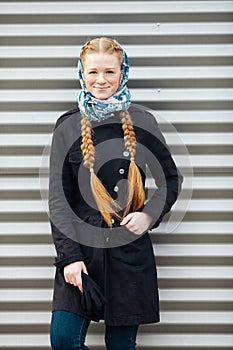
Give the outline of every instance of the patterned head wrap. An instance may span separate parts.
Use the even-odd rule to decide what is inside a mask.
[[[129,107],[131,102],[130,101],[131,97],[130,92],[126,85],[128,81],[129,69],[129,60],[126,53],[122,48],[123,54],[123,61],[121,69],[121,80],[118,88],[116,92],[111,96],[105,100],[101,100],[94,97],[87,89],[84,81],[83,74],[83,68],[81,59],[79,57],[78,66],[78,78],[79,78],[82,90],[80,92],[78,96],[78,104],[81,114],[83,114],[91,121],[95,121],[99,122],[113,116],[115,111],[127,110]]]

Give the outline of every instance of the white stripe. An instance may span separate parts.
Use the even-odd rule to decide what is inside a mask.
[[[149,67],[132,67],[130,70],[129,79],[147,80],[158,79],[167,79],[171,80],[176,79],[180,80],[183,79],[230,79],[233,77],[233,66],[221,66],[209,67],[207,66],[203,67],[199,66],[181,67],[155,67],[151,66]],[[77,70],[74,66],[74,68],[4,68],[0,68],[0,80],[18,81],[23,80],[32,81],[36,80],[40,81],[52,80],[57,81],[55,80],[77,81]]]
[[[176,228],[173,232],[173,234],[198,235],[232,235],[233,221],[215,221],[214,222],[208,221],[194,221],[186,222],[182,221]],[[4,235],[8,236],[17,235],[15,236],[26,235],[30,236],[33,235],[36,237],[42,235],[46,235],[51,236],[51,231],[49,222],[22,222],[0,222],[0,235]],[[159,227],[154,230],[150,235],[157,234],[165,234],[164,232],[166,224],[162,222]]]
[[[153,114],[159,123],[164,123],[168,122],[176,124],[200,124],[207,123],[211,126],[213,124],[219,124],[232,123],[233,117],[233,110],[203,111],[197,111],[185,110],[187,111],[179,110],[175,111],[163,110],[158,110],[156,111],[152,110],[149,112]],[[25,125],[23,124],[34,125],[42,124],[46,125],[55,124],[56,120],[66,111],[61,111],[53,112],[49,111],[43,112],[29,111],[31,112],[11,112],[5,111],[7,112],[0,112],[0,125],[15,125]]]
[[[214,324],[233,324],[233,312],[228,311],[222,312],[216,312],[212,311],[206,312],[195,311],[187,312],[161,312],[161,316],[162,324],[198,324],[202,325],[207,324],[213,325]],[[0,312],[0,324],[2,324],[2,321],[5,320],[4,324],[24,324],[28,325],[39,324],[49,324],[51,316],[49,312],[37,312],[39,311],[29,312],[23,311],[17,312],[11,312]]]
[[[166,44],[162,45],[147,45],[145,44],[142,51],[141,45],[124,45],[124,48],[130,58],[141,57],[143,58],[148,57],[154,58],[159,57],[231,57],[233,54],[233,44],[203,44],[199,45],[195,44],[189,44],[181,45],[183,44],[170,45]],[[1,46],[0,57],[3,58],[73,58],[77,58],[81,49],[81,45],[73,46],[69,45],[65,46],[51,45],[41,46],[43,45],[33,46],[34,45],[26,46],[19,46],[16,45],[12,46]]]
[[[124,6],[122,6],[122,2],[116,1],[111,1],[105,2],[101,1],[93,2],[87,1],[73,2],[67,1],[64,6],[64,2],[40,2],[38,1],[33,3],[17,2],[10,3],[4,2],[0,4],[0,12],[3,14],[9,14],[13,15],[17,14],[30,15],[48,14],[52,15],[57,14],[68,14],[73,15],[90,14],[90,7],[91,9],[91,14],[110,14],[114,5],[114,14],[142,14],[149,13],[147,14],[178,13],[210,13],[233,12],[233,6],[231,2],[227,1],[202,1],[201,6],[199,1],[182,1],[182,6],[177,6],[177,2],[169,1],[164,2],[162,1],[153,2],[149,1],[137,2],[124,1]]]
[[[16,37],[24,37],[28,36],[33,37],[39,37],[50,36],[61,37],[72,36],[76,37],[82,35],[86,36],[91,35],[97,36],[102,35],[108,36],[112,35],[131,36],[139,36],[156,35],[160,36],[167,35],[173,36],[178,35],[186,36],[187,35],[222,35],[226,34],[229,35],[233,33],[233,23],[229,22],[215,22],[207,23],[209,22],[189,23],[170,23],[165,23],[118,23],[111,24],[105,23],[101,23],[101,26],[97,24],[28,24],[4,24],[0,25],[0,36],[9,37],[15,36]]]
[[[229,334],[205,334],[197,333],[193,335],[191,334],[184,334],[180,333],[175,335],[173,334],[157,334],[145,333],[143,334],[139,334],[137,342],[139,346],[149,347],[151,350],[151,345],[156,346],[163,346],[161,347],[172,346],[187,347],[191,344],[195,346],[202,347],[206,347],[206,345],[213,347],[213,348],[218,346],[221,347],[223,346],[230,349],[232,348],[233,336]],[[0,343],[4,346],[10,347],[11,346],[23,346],[27,349],[29,347],[37,347],[39,343],[41,347],[42,346],[49,346],[49,335],[45,334],[33,334],[29,335],[21,334],[5,334],[0,336]],[[103,336],[96,334],[92,335],[88,334],[86,346],[103,346]]]
[[[187,267],[179,266],[158,266],[157,269],[159,278],[162,279],[197,280],[209,280],[207,279],[216,280],[231,280],[233,276],[233,266],[204,266],[206,267],[192,266]],[[33,266],[34,267],[16,266],[10,266],[6,267],[0,267],[0,280],[35,280],[39,279],[48,280],[53,279],[55,275],[55,268],[50,266],[43,267]],[[23,245],[21,249],[26,249],[30,250],[38,248],[41,251],[43,247],[36,245]],[[166,246],[174,250],[174,255],[179,256],[177,245],[162,245],[166,250]],[[15,257],[16,248],[19,252],[21,246],[13,246],[12,250],[8,256]],[[212,248],[212,252],[215,249],[213,256],[217,256],[215,254],[218,248],[221,255],[222,246],[217,244]],[[195,244],[192,251],[191,245],[187,245],[188,249],[191,253],[197,251],[200,245]],[[185,245],[181,245],[183,246],[179,246],[180,250],[184,249],[180,256],[184,256],[183,253],[184,253]],[[161,245],[158,245],[158,249],[156,248],[158,251]],[[5,245],[4,247],[8,248],[9,246]]]
[[[216,167],[220,174],[222,174],[223,168],[227,168],[232,166],[233,162],[233,156],[229,155],[214,155],[190,155],[187,160],[187,156],[178,155],[174,155],[173,157],[177,163],[178,167],[184,167],[190,168],[190,166],[197,168],[203,168],[201,167],[209,168]],[[1,168],[4,169],[19,168],[17,169],[37,168],[41,167],[42,157],[40,156],[12,156],[0,156],[0,160]],[[49,158],[45,156],[43,158],[43,167],[48,167],[49,163]]]
[[[160,89],[151,89],[131,89],[132,100],[137,101],[167,101],[216,101],[232,101],[233,89],[229,88],[215,89],[204,88],[196,89],[186,88],[188,89],[166,89],[168,88]],[[0,102],[26,102],[24,103],[35,102],[39,103],[44,102],[76,102],[79,90],[73,89],[41,90],[26,90],[28,89],[16,90],[2,90],[0,97]]]
[[[213,133],[198,133],[186,132],[174,133],[172,132],[168,133],[164,132],[163,134],[165,138],[168,145],[184,145],[182,144],[191,145],[233,145],[233,133],[229,132],[225,132],[223,133],[219,132]],[[10,133],[1,135],[0,146],[43,146],[50,145],[52,140],[52,134],[43,133],[43,134],[36,133],[20,134],[8,134]]]
[[[160,296],[160,300],[164,302],[168,301],[191,302],[223,302],[229,302],[233,301],[233,289],[174,289],[162,289],[160,288],[159,292]],[[52,302],[53,290],[54,289],[5,289],[3,287],[0,291],[0,302]]]
[[[210,189],[233,189],[233,178],[230,176],[198,176],[191,179],[185,176],[182,186],[183,189],[203,190]],[[48,177],[43,177],[43,181],[41,184],[38,177],[29,177],[27,176],[10,178],[6,176],[0,176],[0,191],[9,191],[38,190],[42,189],[44,190],[48,189],[48,181],[49,181]],[[153,178],[146,178],[146,187],[154,189],[155,184]]]
[[[156,256],[170,256],[187,257],[191,256],[204,257],[225,257],[233,257],[233,244],[156,244],[154,247],[154,251]],[[51,257],[55,256],[55,247],[51,244],[11,244],[2,244],[0,247],[0,255],[3,257],[43,257]]]
[[[187,212],[195,212],[233,212],[233,199],[192,199],[188,204]],[[0,200],[0,213],[41,213],[45,212],[44,202],[41,200]],[[179,211],[184,209],[187,204],[187,200],[180,200],[176,202],[173,206],[173,211]]]

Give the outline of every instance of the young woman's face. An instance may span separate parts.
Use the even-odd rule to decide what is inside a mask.
[[[94,53],[92,54],[87,54],[83,63],[84,75],[84,79],[86,86],[88,90],[95,98],[99,99],[104,100],[108,98],[114,94],[118,89],[121,76],[121,69],[119,61],[116,55],[112,54],[102,53]]]

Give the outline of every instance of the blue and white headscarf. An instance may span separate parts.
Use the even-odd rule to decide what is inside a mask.
[[[129,60],[127,55],[122,48],[123,54],[123,61],[121,69],[121,80],[118,88],[116,92],[110,97],[104,100],[96,99],[87,89],[84,81],[83,74],[83,68],[82,63],[80,57],[78,63],[78,78],[79,78],[82,90],[80,92],[78,96],[78,104],[81,114],[83,114],[91,121],[95,121],[99,122],[113,116],[115,111],[127,110],[129,107],[131,102],[130,101],[131,97],[130,92],[126,85],[128,81],[129,69]]]

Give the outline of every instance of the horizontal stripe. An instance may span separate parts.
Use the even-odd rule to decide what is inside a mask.
[[[174,337],[174,334],[152,334],[139,334],[138,339],[138,346],[143,345],[146,349],[146,347],[157,346],[182,346],[182,347],[191,345],[201,346],[207,349],[206,345],[215,347],[219,346],[223,346],[227,348],[232,348],[233,336],[228,334],[218,334],[220,335],[212,334],[211,336],[207,335],[199,334],[190,335],[184,334],[176,334]],[[9,335],[0,335],[0,341],[3,346],[21,346],[23,345],[28,347],[31,346],[38,346],[39,343],[42,346],[49,346],[49,336],[46,334],[33,334],[29,335],[19,334],[15,334]],[[103,346],[103,339],[102,335],[93,335],[88,335],[87,346]]]
[[[233,66],[220,66],[210,67],[206,66],[172,67],[167,66],[165,67],[155,67],[151,66],[149,67],[131,67],[130,72],[129,79],[145,80],[160,79],[167,79],[171,80],[176,79],[225,79],[233,79]],[[31,81],[61,80],[72,81],[77,80],[77,68],[62,68],[58,67],[56,68],[10,68],[0,68],[0,80],[9,80],[18,81],[33,80]]]
[[[175,234],[187,235],[191,234],[198,235],[209,235],[211,240],[211,235],[232,235],[233,222],[231,221],[223,222],[225,221],[213,221],[215,222],[207,221],[193,221],[189,222],[181,222],[173,232]],[[51,235],[50,226],[49,222],[25,222],[0,222],[0,235],[14,235],[18,236],[22,235],[26,235],[30,237],[31,235],[36,237],[42,235]],[[160,233],[164,234],[166,223],[161,223],[160,226],[153,231],[156,234]]]
[[[233,244],[157,244],[154,248],[155,256],[178,256],[183,257],[187,256],[208,257],[214,256],[213,257],[233,257]],[[13,244],[2,244],[0,247],[0,255],[3,257],[51,257],[55,256],[55,249],[53,245],[49,244],[23,244],[19,245]],[[199,269],[204,273],[204,268]],[[200,278],[200,274],[198,277]]]
[[[163,311],[165,312],[161,312],[161,320],[163,324],[199,324],[233,324],[233,312],[211,312],[213,311],[207,312],[194,311],[190,312],[167,312]],[[5,324],[33,324],[48,324],[51,316],[49,312],[40,312],[36,311],[32,312],[13,312],[11,311],[7,313],[5,312],[0,312],[0,324],[2,323],[1,320],[5,319]]]
[[[153,35],[161,36],[168,35],[172,36],[179,35],[185,36],[190,35],[228,35],[233,34],[233,23],[229,22],[213,22],[209,23],[205,22],[201,23],[199,21],[198,25],[195,23],[136,23],[138,24],[130,23],[118,23],[110,24],[106,23],[96,24],[45,24],[41,25],[35,24],[0,24],[0,37],[24,37],[31,36],[29,37],[49,36],[53,37],[80,36],[86,36],[90,35],[97,36],[102,35],[109,36],[113,35],[130,36],[140,36],[138,37]]]
[[[233,267],[231,266],[192,266],[185,267],[181,266],[159,266],[157,267],[159,279],[164,279],[195,280],[224,280],[222,279],[231,280],[233,276]],[[6,267],[0,267],[0,280],[35,280],[39,279],[48,280],[53,279],[55,274],[55,268],[48,266],[35,266],[31,267],[19,266],[8,266]],[[192,249],[191,245],[162,245],[164,248],[168,247],[174,250],[174,257],[179,248],[183,252],[179,255],[184,256],[186,246],[190,250]],[[38,248],[40,252],[45,245],[21,245],[15,245],[15,251],[19,251],[21,248],[30,250]],[[212,251],[216,248],[215,253],[219,249],[219,254],[226,245],[212,245]],[[52,255],[54,251],[52,246],[46,245],[46,249],[50,248]],[[194,245],[193,251],[197,250],[201,245]],[[12,254],[6,256],[15,256],[12,250]],[[4,247],[8,248],[10,245],[5,245]],[[158,250],[161,245],[158,245]],[[213,256],[219,256],[214,254],[213,254]]]
[[[194,133],[190,132],[186,133],[164,133],[163,134],[165,138],[168,145],[221,145],[233,145],[233,133],[229,132],[221,133]],[[0,146],[46,146],[51,143],[52,135],[43,133],[44,134],[23,134],[6,134],[1,135]]]
[[[126,45],[123,46],[130,58],[141,58],[176,57],[231,57],[233,54],[233,44],[190,44],[184,45],[178,44],[174,45],[170,44],[158,45],[149,45],[143,44],[143,50],[141,45]],[[2,45],[0,53],[0,58],[77,58],[81,49],[81,45],[74,46],[70,45],[64,46],[53,45],[23,46],[25,45],[20,46],[16,45],[12,46],[6,46]]]
[[[6,176],[0,176],[0,191],[30,191],[35,190],[39,191],[41,189],[48,189],[48,178],[43,178],[44,181],[40,183],[38,177],[29,177],[27,176],[10,178]],[[233,178],[230,176],[198,176],[191,179],[185,177],[182,188],[185,189],[201,190],[210,189],[233,189]],[[154,179],[148,178],[146,181],[146,187],[150,188],[154,188],[155,184],[154,183]]]
[[[206,302],[233,301],[233,289],[175,289],[169,289],[165,290],[160,288],[159,292],[161,301],[174,301],[183,302],[187,301],[194,302]],[[52,302],[53,290],[51,289],[19,289],[0,289],[0,302]],[[233,321],[233,312],[232,314],[232,323]]]
[[[233,117],[233,111],[231,110],[206,111],[204,110],[197,111],[187,110],[176,110],[171,111],[167,110],[152,110],[150,111],[160,123],[168,122],[176,124],[185,124],[190,125],[190,129],[192,130],[192,124],[200,124],[207,123],[211,126],[213,124],[219,124],[232,123]],[[47,111],[40,112],[32,111],[19,112],[13,111],[8,111],[4,112],[0,112],[0,125],[26,125],[24,124],[33,125],[53,125],[61,114],[65,111],[59,111],[55,112]]]
[[[200,212],[198,211],[207,212],[233,212],[233,199],[194,199],[190,202],[187,200],[179,199],[173,206],[172,211],[183,211],[187,204],[188,204],[187,212]],[[45,212],[45,203],[40,200],[0,200],[0,213],[41,213]]]
[[[201,167],[209,168],[216,167],[222,175],[222,169],[218,168],[220,167],[225,168],[232,167],[233,161],[233,156],[229,155],[190,155],[187,161],[187,156],[174,155],[174,159],[179,167],[185,167],[190,168],[191,166],[197,168],[203,168]],[[4,169],[19,168],[17,169],[37,168],[41,167],[42,156],[29,156],[0,156],[0,162],[2,170]],[[42,162],[43,167],[48,167],[49,161],[48,157],[43,157],[43,164]]]
[[[232,101],[233,89],[231,88],[214,89],[206,88],[199,88],[193,89],[189,88],[185,89],[169,89],[165,88],[153,89],[149,88],[147,89],[131,89],[132,100],[136,102],[139,101],[143,102],[144,101],[165,101],[163,102],[173,101]],[[71,102],[75,103],[77,99],[78,90],[74,89],[58,89],[54,90],[46,89],[40,90],[42,89],[34,90],[23,89],[21,90],[2,90],[0,97],[0,102],[26,102],[24,103],[35,102],[39,103],[43,102]]]
[[[116,1],[111,1],[105,2],[101,1],[93,2],[88,1],[72,2],[69,1],[65,2],[42,2],[37,1],[32,3],[18,2],[9,3],[5,2],[1,3],[0,8],[0,12],[3,14],[31,14],[29,15],[38,14],[52,15],[57,14],[71,14],[69,15],[78,14],[76,15],[85,14],[107,14],[112,12],[112,8],[114,5],[114,14],[142,14],[146,13],[150,14],[173,13],[210,13],[233,12],[233,6],[231,2],[225,1],[202,1],[201,7],[199,1],[165,1],[167,2],[159,1],[155,2],[147,1],[143,1],[143,6],[141,2],[136,2],[124,1],[124,6],[122,6],[122,2]]]

